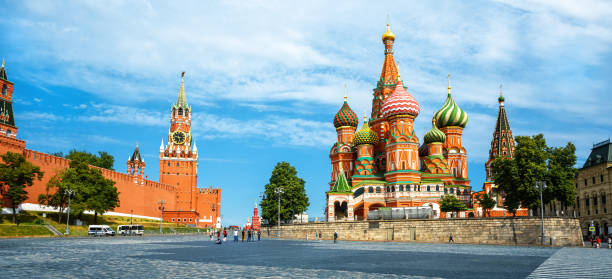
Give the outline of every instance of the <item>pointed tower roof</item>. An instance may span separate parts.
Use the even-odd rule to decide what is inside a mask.
[[[329,192],[340,193],[350,193],[351,189],[345,176],[342,167],[341,167],[334,185],[331,191]]]
[[[379,82],[379,86],[383,85],[391,86],[395,86],[398,75],[398,71],[393,55],[393,46],[395,38],[395,35],[391,32],[389,24],[387,24],[387,29],[382,38],[385,46],[385,56]]]
[[[130,163],[131,162],[138,161],[143,161],[141,157],[141,155],[139,151],[139,147],[138,144],[137,144],[135,149],[133,153],[129,158]]]
[[[445,142],[446,138],[446,136],[442,131],[437,128],[435,119],[436,118],[432,119],[432,127],[424,136],[424,143],[427,144],[436,142],[441,143]]]
[[[491,145],[490,155],[490,159],[493,159],[497,156],[502,156],[512,158],[514,150],[514,141],[508,119],[506,114],[503,94],[500,85],[500,97],[498,98],[499,106],[498,115],[497,119],[494,133]],[[506,152],[504,155],[504,151]]]
[[[188,108],[187,99],[186,101],[186,96],[184,88],[184,77],[185,73],[183,70],[181,78],[181,83],[179,92],[176,104],[175,103],[175,107],[177,107]]]
[[[161,140],[160,148],[160,152],[163,152],[164,151],[164,147],[163,138]]]
[[[0,67],[0,78],[5,80],[8,81],[7,75],[6,74],[5,65],[5,61],[3,58],[2,63]]]
[[[336,128],[338,128],[344,126],[348,126],[356,128],[358,125],[358,120],[357,116],[353,110],[352,110],[348,104],[347,99],[346,93],[345,92],[344,101],[344,102],[341,108],[337,113],[334,118],[333,123]]]

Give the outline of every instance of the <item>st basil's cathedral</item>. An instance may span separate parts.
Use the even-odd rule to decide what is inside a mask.
[[[442,106],[432,117],[430,130],[424,134],[422,144],[414,130],[413,124],[421,109],[419,103],[406,89],[393,57],[393,47],[395,36],[387,24],[387,29],[382,38],[385,56],[381,74],[373,93],[372,110],[368,120],[366,116],[362,125],[358,131],[358,117],[350,107],[346,97],[341,108],[335,116],[333,122],[337,132],[337,141],[330,150],[330,156],[332,167],[330,189],[327,193],[326,215],[328,221],[351,220],[367,220],[367,212],[383,207],[408,207],[427,206],[433,209],[434,218],[445,217],[440,211],[439,201],[444,194],[454,194],[468,206],[472,207],[472,193],[467,170],[467,152],[462,143],[462,133],[468,122],[468,115],[453,100],[449,81],[447,98]]]

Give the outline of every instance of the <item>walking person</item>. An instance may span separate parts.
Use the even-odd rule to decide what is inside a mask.
[[[450,242],[454,243],[454,241],[452,233],[449,235],[449,241],[447,242],[452,243]]]
[[[589,237],[589,241],[591,242],[592,247],[594,247],[594,239],[591,235],[591,237]]]
[[[217,231],[217,237],[216,244],[222,244],[221,237],[221,232],[219,231]]]
[[[334,243],[338,242],[337,241],[338,235],[337,231],[334,231]]]
[[[257,237],[259,242],[261,239],[261,233],[258,229],[257,233]],[[610,237],[609,239],[609,244],[610,242]],[[609,245],[610,247],[610,244]]]
[[[249,228],[248,233],[248,235],[247,242],[251,242],[252,238],[252,232]]]
[[[236,230],[233,231],[234,238],[234,242],[238,242],[238,231]]]
[[[317,241],[319,240],[319,236],[318,232],[315,232],[315,236]]]
[[[212,242],[213,240],[213,232],[211,229],[209,232],[209,237]]]
[[[597,236],[596,240],[597,244],[596,248],[600,248],[601,246],[601,240],[599,236]]]
[[[241,241],[244,242],[245,236],[245,229],[243,229],[241,233],[242,236]]]
[[[225,228],[223,231],[223,242],[225,242],[227,238],[227,232]]]
[[[608,249],[612,249],[612,238],[609,236],[608,235],[607,241],[608,245]]]

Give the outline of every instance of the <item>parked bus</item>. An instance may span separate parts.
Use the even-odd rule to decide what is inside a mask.
[[[138,235],[142,236],[144,233],[144,226],[142,225],[119,225],[117,228],[117,234],[122,235]]]
[[[88,228],[88,235],[91,236],[115,236],[115,231],[114,231],[107,225],[90,225]]]

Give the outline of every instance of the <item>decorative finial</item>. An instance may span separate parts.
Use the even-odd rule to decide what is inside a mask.
[[[2,62],[1,68],[4,68],[5,66],[5,61],[3,57]]]
[[[345,82],[344,87],[344,102],[347,102],[347,85]]]
[[[390,24],[390,18],[389,14],[387,14],[387,18],[386,25],[389,26]]]
[[[400,69],[400,61],[397,61],[396,70],[397,68],[397,79],[400,80],[401,80]]]
[[[367,123],[367,113],[364,112],[364,124]]]
[[[185,72],[186,71],[182,71],[182,78],[184,78]]]
[[[447,75],[448,85],[448,93],[450,96],[451,92],[450,78],[450,74]]]
[[[500,91],[500,97],[503,96],[502,88],[502,84],[501,83],[499,87]]]

